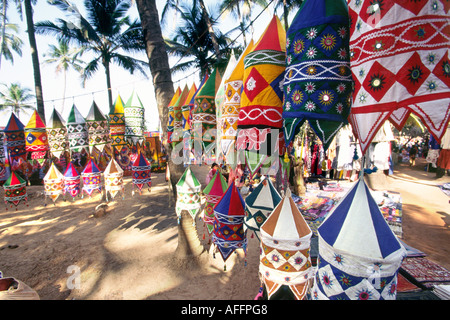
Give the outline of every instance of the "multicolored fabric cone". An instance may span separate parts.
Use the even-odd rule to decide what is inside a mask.
[[[25,139],[24,127],[21,121],[12,113],[8,122],[4,130],[6,141],[6,147],[8,155],[10,161],[12,166],[19,162],[19,158],[26,162],[27,154],[25,147],[26,144]]]
[[[347,4],[345,0],[321,0],[317,1],[306,0],[294,18],[287,32],[286,49],[286,69],[283,87],[285,100],[283,106],[283,129],[287,146],[297,134],[306,119],[321,141],[326,150],[341,127],[348,123],[347,118],[349,114],[353,82],[350,69],[349,40],[349,20]]]
[[[96,189],[100,194],[102,191],[102,186],[101,175],[102,173],[92,158],[90,160],[82,172],[81,177],[83,181],[82,192],[86,193],[90,197]]]
[[[201,199],[200,195],[201,189],[201,185],[191,170],[190,166],[188,166],[178,182],[176,186],[177,190],[176,212],[178,219],[180,219],[182,210],[188,211],[192,218],[195,223],[195,217],[201,208]]]
[[[45,198],[50,197],[54,204],[58,197],[64,193],[64,176],[57,168],[53,162],[52,163],[47,173],[43,178],[44,184],[44,192]]]
[[[387,118],[399,128],[403,127],[411,111],[417,115],[435,138],[439,142],[446,130],[450,117],[450,73],[449,6],[448,1],[415,1],[413,5],[405,1],[386,0],[380,4],[366,1],[349,1],[348,5],[351,24],[350,29],[350,63],[355,85],[350,116],[350,122],[364,154],[375,135]]]
[[[145,110],[142,103],[137,94],[133,90],[133,92],[126,104],[124,108],[125,122],[125,138],[129,146],[142,146],[144,141],[145,119]]]
[[[270,178],[265,177],[253,191],[245,198],[246,208],[245,207],[246,216],[244,222],[244,226],[254,232],[258,239],[260,239],[260,228],[270,214],[281,201],[281,197],[273,185]]]
[[[194,138],[194,143],[197,142],[194,146],[194,155],[199,162],[202,155],[210,155],[215,147],[216,123],[216,119],[215,96],[221,81],[221,76],[218,70],[214,68],[214,70],[205,83],[199,90],[195,97],[196,105],[193,114],[193,122],[194,130],[193,134]],[[203,150],[199,150],[195,146],[201,144]]]
[[[13,171],[12,170],[11,174],[4,184],[3,186],[5,193],[4,198],[5,204],[10,203],[17,207],[17,206],[22,200],[25,204],[27,202],[28,198],[27,199],[26,181]]]
[[[150,191],[151,185],[151,166],[143,154],[139,152],[138,156],[132,166],[132,181],[134,185],[138,188],[140,195],[144,185],[147,184]]]
[[[44,123],[36,110],[35,110],[32,115],[28,123],[24,128],[25,138],[25,150],[31,153],[31,159],[43,159],[49,149],[48,136],[45,123]]]
[[[109,163],[104,172],[106,197],[108,201],[108,193],[110,194],[112,199],[114,199],[118,192],[122,192],[122,196],[124,196],[123,172],[123,170],[115,160],[111,159]]]
[[[101,111],[97,105],[94,100],[91,106],[90,110],[85,120],[86,120],[87,127],[89,139],[89,150],[91,154],[94,148],[98,149],[102,153],[106,145],[110,144],[110,139],[109,134],[110,132],[107,118]]]
[[[177,100],[174,104],[173,107],[173,113],[174,119],[173,124],[172,145],[174,146],[183,141],[183,119],[182,108],[186,101],[186,99],[190,91],[187,85],[186,84]]]
[[[174,95],[168,106],[168,122],[167,126],[168,136],[168,143],[172,143],[172,136],[174,128],[174,120],[175,122],[174,113],[174,105],[178,100],[181,94],[181,89],[179,86],[175,91]]]
[[[67,128],[68,135],[69,147],[70,152],[81,152],[84,148],[84,150],[89,151],[89,139],[87,126],[86,121],[74,104],[73,105],[68,117],[66,124]]]
[[[213,243],[216,245],[225,263],[231,253],[238,249],[243,249],[246,253],[247,244],[247,240],[243,225],[245,216],[245,203],[241,195],[234,182],[228,187],[228,188],[220,200],[214,208],[214,213],[215,217],[214,224],[214,228],[212,238]]]
[[[318,235],[319,253],[317,270],[314,283],[314,287],[311,294],[313,299],[370,300],[395,300],[397,291],[397,275],[403,259],[406,255],[406,251],[394,234],[387,223],[364,181],[362,176],[340,201],[336,207],[331,211],[318,229]]]
[[[197,91],[197,86],[196,88],[195,82],[191,87],[185,100],[181,108],[182,118],[183,143],[183,161],[186,165],[190,163],[190,154],[192,147],[191,133],[192,117],[192,112],[194,105],[194,98]]]
[[[261,235],[261,251],[259,271],[269,300],[284,299],[292,299],[303,300],[310,289],[313,277],[311,270],[310,243],[312,232],[292,199],[290,189],[288,188],[284,197],[269,216],[260,229]],[[290,290],[281,290],[285,286]]]
[[[233,70],[229,76],[224,76],[223,88],[224,90],[224,101],[223,101],[220,118],[221,132],[220,147],[221,151],[225,158],[227,164],[230,164],[234,169],[236,164],[236,155],[231,154],[235,151],[235,144],[237,135],[239,114],[241,99],[241,94],[243,89],[244,69],[244,58],[251,50],[254,44],[253,39],[251,41],[245,50],[236,62]]]
[[[211,180],[202,192],[205,194],[205,201],[204,214],[203,218],[205,225],[210,236],[214,228],[214,222],[215,218],[214,211],[214,207],[218,202],[228,188],[228,185],[226,180],[220,171],[218,170]]]
[[[81,180],[80,175],[74,166],[72,162],[69,162],[69,163],[64,174],[64,192],[63,190],[64,195],[68,192],[72,197],[73,199],[80,194],[81,190],[80,188],[81,184]]]
[[[261,37],[244,59],[244,80],[239,113],[238,130],[236,145],[239,154],[245,152],[247,164],[252,174],[256,172],[264,160],[269,156],[283,154],[277,148],[281,147],[280,141],[284,144],[284,139],[277,141],[283,137],[281,130],[282,126],[282,109],[283,93],[281,87],[285,69],[286,34],[277,16],[274,15]]]
[[[124,105],[123,100],[119,94],[116,100],[110,111],[109,116],[109,130],[111,141],[111,145],[116,152],[121,152],[122,148],[127,145],[125,138],[125,124]]]
[[[67,133],[67,129],[61,116],[55,108],[50,116],[50,118],[47,127],[46,127],[48,139],[49,149],[53,156],[59,158],[64,152],[68,150],[69,145]]]

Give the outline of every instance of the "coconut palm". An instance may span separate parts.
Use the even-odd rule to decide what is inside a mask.
[[[21,111],[30,111],[36,109],[30,104],[30,100],[34,99],[34,95],[31,94],[32,90],[28,88],[21,87],[20,83],[12,83],[9,85],[5,84],[1,84],[3,90],[0,91],[0,98],[2,101],[0,105],[0,110],[4,110],[9,108],[19,117]]]
[[[52,35],[81,47],[84,47],[85,53],[93,53],[93,59],[87,63],[83,71],[84,84],[90,78],[99,70],[99,66],[104,65],[110,108],[113,104],[110,68],[112,62],[128,71],[132,74],[137,71],[145,75],[148,67],[148,63],[122,53],[142,53],[145,47],[141,25],[138,20],[131,21],[127,13],[133,3],[128,0],[83,0],[86,11],[86,17],[83,17],[76,7],[67,0],[52,0],[53,4],[65,12],[71,12],[75,18],[71,20],[57,19],[57,24],[50,21],[43,21],[35,24],[37,34]]]
[[[18,25],[14,24],[7,23],[2,26],[2,33],[0,43],[0,68],[1,66],[1,60],[3,56],[7,60],[8,60],[12,63],[14,63],[13,51],[17,53],[20,56],[22,56],[22,50],[21,48],[23,44],[23,40],[16,35],[19,30]]]
[[[44,54],[44,57],[50,57],[43,61],[46,64],[56,64],[56,74],[63,72],[64,79],[63,94],[62,107],[60,113],[63,114],[64,105],[65,101],[66,85],[67,70],[68,71],[70,67],[77,71],[81,74],[83,71],[83,61],[77,57],[82,53],[82,48],[70,48],[67,42],[68,41],[60,40],[58,42],[58,46],[54,45],[49,45],[49,50],[48,54]]]

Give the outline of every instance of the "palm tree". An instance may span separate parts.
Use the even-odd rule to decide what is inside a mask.
[[[99,69],[100,63],[105,68],[106,80],[110,108],[113,104],[110,68],[111,63],[117,64],[132,74],[137,71],[145,75],[148,63],[122,53],[120,52],[135,53],[143,52],[145,45],[141,26],[138,20],[131,21],[127,13],[131,5],[131,1],[125,0],[83,0],[87,13],[86,18],[81,15],[75,6],[66,0],[53,0],[52,3],[65,12],[71,12],[77,14],[75,23],[58,18],[58,24],[48,21],[36,23],[36,30],[38,34],[53,35],[59,38],[84,48],[85,52],[91,52],[94,56],[93,60],[87,63],[83,72],[84,83]]]
[[[18,33],[19,30],[18,25],[6,23],[6,24],[2,25],[2,32],[0,44],[0,68],[1,66],[1,60],[3,56],[7,60],[8,60],[12,63],[14,63],[13,51],[17,53],[20,56],[22,56],[22,49],[23,41],[14,33]]]
[[[276,0],[275,6],[275,11],[280,8],[284,9],[283,10],[283,16],[285,28],[287,31],[289,27],[288,20],[289,13],[296,9],[300,8],[304,0]]]
[[[239,21],[239,26],[238,28],[241,32],[243,37],[244,47],[247,47],[246,30],[249,26],[248,23],[250,19],[251,13],[252,4],[256,4],[264,8],[268,5],[266,0],[223,0],[219,9],[226,14],[230,14]]]
[[[77,71],[81,74],[83,70],[83,61],[77,57],[82,53],[82,48],[70,48],[67,42],[68,41],[60,40],[59,39],[58,46],[54,45],[49,45],[49,49],[50,49],[48,54],[49,58],[44,61],[44,63],[49,64],[56,64],[56,72],[58,75],[62,70],[64,77],[63,96],[62,105],[60,113],[63,114],[64,105],[65,101],[66,85],[67,70],[71,67]],[[46,55],[44,53],[44,58]]]
[[[35,108],[28,103],[35,97],[31,93],[32,90],[28,88],[22,88],[19,83],[12,83],[8,86],[7,84],[1,84],[3,89],[0,93],[0,97],[2,100],[2,104],[0,104],[0,110],[4,110],[9,108],[19,117],[21,110],[35,110]]]

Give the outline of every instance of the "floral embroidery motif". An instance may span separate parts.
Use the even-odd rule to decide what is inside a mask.
[[[247,82],[247,90],[252,91],[254,88],[255,90],[256,85],[256,81],[252,76]]]
[[[329,50],[329,51],[333,50],[336,44],[336,39],[334,35],[330,34],[327,34],[323,36],[320,43],[325,50]]]

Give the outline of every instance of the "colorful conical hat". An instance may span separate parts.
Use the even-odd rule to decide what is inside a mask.
[[[264,32],[248,54],[244,58],[244,80],[239,115],[236,148],[239,152],[244,152],[246,162],[252,174],[258,170],[267,157],[274,154],[278,156],[283,154],[281,142],[285,143],[281,132],[282,124],[282,109],[283,93],[281,87],[285,69],[286,34],[277,16],[274,15]]]
[[[124,108],[124,104],[122,99],[119,94],[114,104],[111,108],[109,115],[109,127],[111,140],[111,144],[119,153],[123,147],[126,146],[125,135],[125,125]]]
[[[142,188],[146,183],[150,192],[151,184],[151,165],[145,157],[140,151],[138,156],[132,166],[132,181],[134,185],[138,188],[140,195]]]
[[[326,150],[338,131],[347,121],[350,110],[350,101],[353,82],[350,70],[349,37],[349,19],[346,1],[323,0],[315,1],[306,0],[296,15],[287,32],[287,48],[286,69],[283,87],[285,100],[283,105],[284,133],[287,146],[293,139],[306,119],[317,135],[321,140]]]
[[[94,147],[98,149],[101,153],[104,150],[105,146],[109,144],[110,142],[108,121],[106,117],[99,108],[97,104],[93,101],[92,105],[86,118],[86,122],[88,131],[89,141],[89,149],[91,153]]]
[[[26,162],[27,152],[26,154],[25,143],[26,145],[25,139],[24,126],[14,113],[12,113],[8,122],[4,130],[5,137],[6,141],[6,145],[8,156],[12,164],[17,162],[21,159]]]
[[[239,191],[233,182],[228,188],[220,200],[214,208],[215,221],[214,222],[214,228],[212,238],[213,243],[216,245],[225,263],[231,253],[238,249],[244,249],[246,252],[247,240],[243,224],[245,216],[245,203]]]
[[[214,228],[214,222],[215,218],[214,213],[214,207],[218,202],[228,188],[228,185],[226,180],[223,176],[219,169],[215,174],[203,191],[205,195],[205,200],[204,215],[203,220],[206,225],[209,236],[211,234]]]
[[[190,152],[192,148],[191,132],[192,118],[192,112],[194,105],[194,98],[197,91],[197,86],[196,88],[195,82],[191,87],[185,100],[181,108],[182,116],[183,143],[183,162],[188,165],[190,161]]]
[[[17,207],[17,206],[22,200],[25,204],[27,202],[28,198],[27,199],[26,181],[13,171],[12,170],[11,174],[4,184],[3,186],[5,193],[4,198],[5,204],[10,203]]]
[[[75,105],[73,105],[68,117],[66,124],[68,133],[69,147],[70,152],[81,152],[84,148],[84,150],[89,151],[89,139],[87,126],[85,118],[81,114]]]
[[[125,138],[127,142],[130,146],[142,146],[144,141],[145,119],[145,110],[141,101],[138,95],[133,91],[124,108],[125,120]]]
[[[120,190],[124,196],[123,172],[123,170],[116,161],[112,158],[109,163],[104,172],[105,183],[105,187],[106,195],[110,192],[112,200]]]
[[[191,170],[190,166],[188,166],[178,182],[176,186],[177,191],[176,212],[178,218],[180,218],[182,210],[187,210],[192,217],[195,223],[195,217],[201,208],[201,199],[200,195],[201,189],[201,185]]]
[[[68,192],[73,198],[80,194],[80,188],[81,180],[80,175],[74,166],[72,162],[69,162],[69,163],[64,174],[64,195]]]
[[[47,132],[48,140],[50,151],[52,155],[59,158],[63,152],[68,151],[69,144],[67,134],[67,129],[63,120],[61,116],[56,109],[53,109],[53,112],[51,113],[49,121],[46,128]]]
[[[362,176],[339,202],[329,214],[318,229],[319,261],[312,295],[313,299],[347,299],[351,300],[366,299],[384,300],[396,298],[397,274],[406,251],[394,234],[385,220],[378,206],[366,184]]]
[[[221,76],[218,70],[214,69],[206,82],[199,90],[195,97],[196,102],[196,106],[193,112],[194,136],[194,141],[201,142],[203,150],[201,150],[203,155],[209,155],[212,151],[215,145],[216,112],[215,103],[215,96],[221,81]],[[201,153],[194,154],[197,160],[201,157]],[[199,151],[194,148],[195,152]]]
[[[25,149],[27,152],[31,152],[31,159],[43,159],[45,155],[47,150],[49,150],[48,137],[45,124],[42,120],[36,109],[32,115],[28,123],[24,128],[25,136]]]
[[[94,191],[97,190],[100,194],[102,191],[102,186],[101,175],[102,173],[92,158],[91,158],[82,172],[81,177],[83,181],[82,191],[83,191],[90,196],[91,196]]]
[[[168,106],[168,122],[167,126],[168,136],[168,143],[172,143],[172,136],[174,128],[174,120],[175,122],[174,113],[174,104],[178,101],[179,97],[181,94],[181,89],[179,86],[175,91],[174,95],[171,100]]]
[[[261,240],[260,273],[269,299],[285,299],[292,298],[300,300],[304,299],[310,288],[313,276],[311,270],[310,247],[310,241],[312,234],[311,230],[298,209],[291,196],[290,189],[287,189],[286,194],[280,202],[269,216],[260,229]],[[278,290],[283,286],[287,286],[289,291]]]
[[[245,198],[246,208],[246,217],[244,221],[245,228],[246,227],[254,232],[258,239],[260,239],[260,229],[261,225],[265,222],[268,216],[275,208],[281,200],[281,197],[271,182],[270,178],[265,177],[255,189]]]
[[[45,191],[44,192],[45,198],[50,197],[54,203],[57,199],[64,191],[64,176],[58,169],[53,162],[52,163],[47,173],[43,178]]]
[[[177,100],[173,106],[173,113],[174,119],[173,126],[172,143],[174,146],[182,141],[183,135],[183,125],[182,127],[183,121],[182,108],[190,91],[187,85],[186,84]]]

